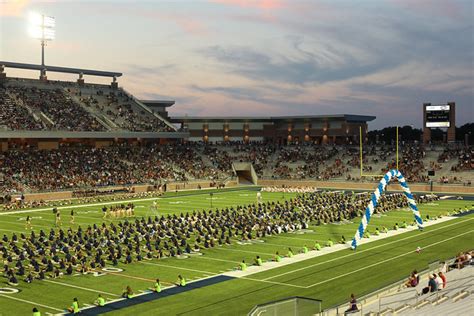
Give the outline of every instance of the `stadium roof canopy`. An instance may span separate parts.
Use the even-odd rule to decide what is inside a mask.
[[[148,106],[156,106],[169,107],[175,104],[175,101],[173,100],[141,100],[139,101]]]
[[[313,115],[291,116],[276,116],[278,117],[260,116],[247,117],[241,116],[229,117],[221,116],[223,117],[215,116],[179,116],[171,117],[171,122],[200,122],[204,121],[209,122],[236,121],[260,122],[263,121],[286,121],[290,122],[295,120],[316,121],[339,120],[345,120],[349,122],[366,122],[374,120],[377,117],[373,116],[362,115],[344,114],[338,114],[334,115]]]
[[[54,66],[34,64],[20,63],[14,62],[0,61],[0,65],[2,65],[8,68],[14,68],[28,70],[36,70],[40,71],[44,69],[49,72],[69,73],[76,74],[90,75],[94,76],[111,77],[118,77],[122,76],[122,73],[116,72],[104,71],[87,69],[64,67],[58,66]]]

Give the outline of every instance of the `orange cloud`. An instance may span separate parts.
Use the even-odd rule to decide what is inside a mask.
[[[28,0],[9,0],[3,1],[4,0],[0,1],[0,16],[8,16],[17,17],[22,15],[24,8],[28,5],[30,1]]]

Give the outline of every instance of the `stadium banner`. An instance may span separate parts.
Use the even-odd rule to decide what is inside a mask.
[[[386,173],[379,183],[379,184],[371,196],[371,199],[366,209],[361,222],[356,232],[351,245],[352,249],[356,249],[361,239],[362,239],[367,226],[369,224],[371,217],[378,202],[381,196],[384,192],[387,186],[392,178],[396,177],[401,186],[406,197],[409,205],[414,215],[417,224],[419,229],[423,229],[423,222],[413,196],[408,186],[404,177],[399,170],[392,169]]]

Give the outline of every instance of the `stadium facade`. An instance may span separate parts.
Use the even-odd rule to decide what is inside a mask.
[[[332,144],[350,144],[359,143],[360,129],[364,136],[363,142],[367,141],[368,122],[374,120],[376,116],[354,115],[350,114],[330,115],[263,117],[250,116],[240,117],[207,117],[169,116],[168,109],[176,103],[171,100],[139,100],[123,88],[118,86],[117,78],[122,76],[121,72],[116,72],[0,61],[0,97],[2,101],[2,120],[0,124],[0,142],[2,150],[7,150],[10,143],[24,144],[42,149],[57,149],[61,143],[72,142],[86,143],[96,147],[108,146],[115,142],[151,142],[168,143],[185,141],[194,142],[249,142],[262,141],[280,144],[297,143]],[[7,77],[5,68],[12,68],[42,72],[39,80]],[[47,79],[46,72],[66,73],[79,75],[76,82],[56,81]],[[86,83],[83,75],[112,78],[110,85]],[[11,123],[8,116],[17,117],[20,122]],[[66,115],[71,115],[70,122],[64,119]],[[87,121],[94,122],[87,125]],[[77,116],[82,116],[80,121]],[[25,124],[20,121],[30,122]]]
[[[263,117],[181,117],[172,117],[170,122],[180,125],[180,130],[189,132],[189,141],[219,142],[236,141],[244,142],[255,141],[263,141],[281,144],[294,143],[337,144],[358,143],[361,128],[364,136],[368,130],[368,122],[374,120],[375,116],[341,114],[337,115],[297,116]]]

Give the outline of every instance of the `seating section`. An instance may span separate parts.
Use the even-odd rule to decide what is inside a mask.
[[[135,145],[118,144],[105,148],[93,148],[86,146],[62,146],[57,150],[44,151],[33,149],[11,149],[0,154],[0,172],[4,180],[0,187],[2,192],[22,192],[92,187],[96,186],[152,183],[161,179],[176,181],[185,181],[197,179],[220,181],[233,176],[232,162],[251,162],[260,177],[276,179],[308,179],[329,180],[338,179],[354,181],[360,181],[359,177],[347,176],[359,172],[357,165],[352,164],[358,155],[353,148],[339,147],[302,146],[288,146],[280,147],[255,143],[247,144],[239,143],[214,145],[199,143],[161,145],[157,144]],[[425,166],[431,162],[425,158],[413,156],[412,160],[416,160],[419,167],[412,169],[410,164],[401,162],[400,169],[410,181],[422,180],[427,171]],[[452,159],[439,164],[437,173],[444,176],[458,181],[466,181],[472,171],[453,172],[449,166],[458,163],[454,154]],[[372,160],[392,160],[391,155],[367,155]],[[379,163],[382,169],[375,171],[380,173],[388,170],[386,163]],[[384,149],[377,148],[377,152],[385,152]],[[395,167],[391,161],[389,167]],[[441,152],[438,147],[435,153]]]
[[[161,118],[146,110],[146,107],[122,90],[113,90],[108,87],[93,85],[95,86],[77,87],[68,89],[69,94],[88,107],[92,111],[103,117],[106,122],[110,121],[113,128],[136,132],[173,132],[175,130]]]
[[[368,298],[368,302],[361,305],[362,310],[351,314],[352,315],[364,315],[369,316],[382,315],[467,315],[472,307],[472,302],[474,298],[474,265],[468,265],[462,269],[455,269],[445,273],[448,282],[446,288],[440,290],[436,292],[423,295],[418,295],[426,285],[427,279],[422,279],[421,283],[415,288],[409,288],[401,290],[394,294],[387,296],[382,296],[380,300]]]
[[[12,130],[40,130],[44,128],[41,122],[32,115],[25,106],[10,95],[5,88],[0,88],[0,126],[3,126],[3,129]]]
[[[2,118],[0,124],[10,116],[14,116],[17,122],[8,122],[5,129],[16,130],[104,131],[116,130],[134,132],[175,132],[176,130],[173,126],[130,95],[122,89],[113,89],[105,85],[89,85],[79,86],[71,82],[51,82],[45,83],[37,80],[23,79],[10,79],[4,84],[0,106]],[[29,118],[23,121],[25,117]]]
[[[60,89],[41,89],[34,87],[17,87],[15,88],[10,88],[11,93],[15,94],[25,105],[42,114],[45,120],[49,121],[50,124],[46,124],[50,130],[83,131],[104,131],[105,129],[97,120],[86,112],[81,106],[77,104]]]

